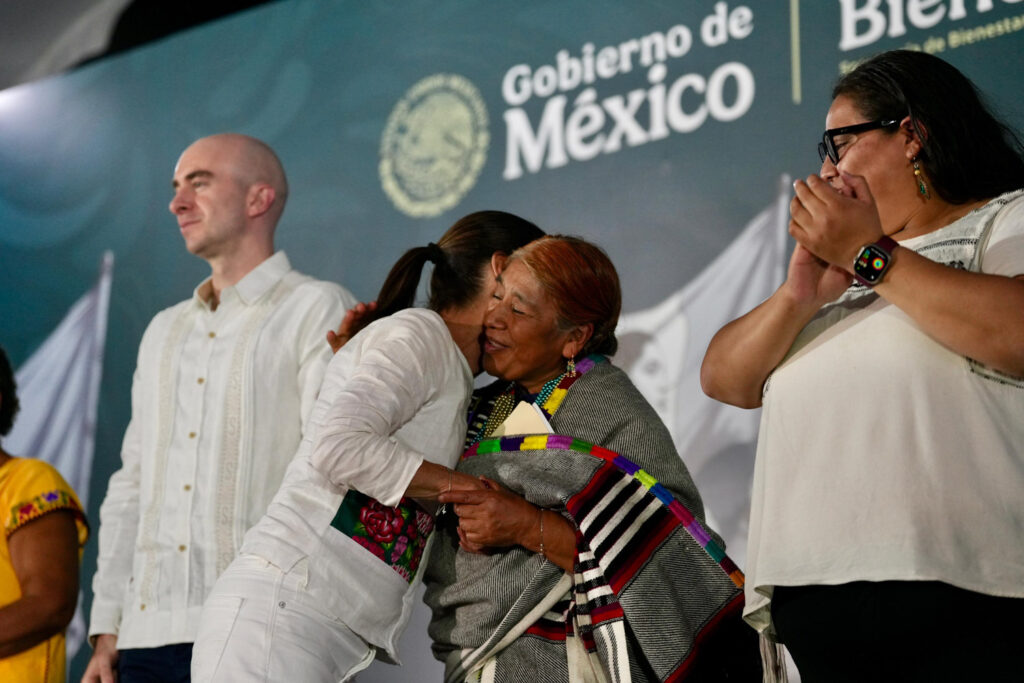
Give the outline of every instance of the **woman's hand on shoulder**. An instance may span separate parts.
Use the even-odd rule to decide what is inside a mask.
[[[366,325],[365,320],[366,316],[376,310],[377,306],[376,300],[368,303],[360,302],[346,312],[337,330],[328,330],[326,337],[327,341],[331,348],[333,353],[337,353],[352,337]]]

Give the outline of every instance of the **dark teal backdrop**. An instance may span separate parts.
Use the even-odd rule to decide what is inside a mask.
[[[817,152],[831,85],[845,64],[885,49],[908,46],[934,51],[972,77],[1010,123],[1024,128],[1021,64],[1024,56],[1024,3],[949,0],[921,11],[913,0],[749,3],[586,0],[374,3],[291,0],[274,3],[52,79],[0,92],[0,339],[16,366],[26,359],[94,280],[104,249],[116,257],[89,511],[94,521],[109,475],[118,465],[120,440],[129,416],[129,389],[137,346],[147,321],[159,310],[188,296],[208,268],[186,252],[168,208],[172,167],[182,149],[199,136],[233,130],[263,138],[279,152],[294,188],[277,239],[300,270],[345,284],[361,299],[373,297],[385,271],[404,248],[434,239],[460,215],[488,207],[520,213],[550,231],[582,234],[606,247],[621,272],[626,312],[652,306],[684,285],[774,198],[779,175],[803,176],[818,170]],[[389,116],[417,83],[436,74],[459,74],[479,93],[486,124],[461,89],[432,102],[451,118],[454,138],[439,142],[450,160],[416,157],[416,118],[394,119],[393,138],[385,139]],[[533,131],[578,138],[575,157],[508,180],[508,119],[527,118]],[[511,68],[526,64],[543,90],[559,64],[584,59],[593,44],[595,80],[512,107],[501,90]],[[414,190],[433,178],[452,205],[434,215],[414,216],[400,209],[382,185],[381,158],[407,164],[396,182]],[[664,136],[654,135],[658,85],[683,94],[667,104],[689,122],[703,105],[718,110],[688,133],[666,124]],[[634,102],[636,125],[615,150],[592,151],[596,141],[613,133],[612,114]],[[656,33],[666,40],[666,57],[642,67],[640,51],[621,46]],[[82,580],[87,586],[95,565],[95,540],[87,547]],[[486,147],[457,125],[466,115],[486,138]],[[542,118],[560,105],[565,125],[541,128]],[[601,49],[610,45],[618,61],[597,65]],[[484,152],[474,181],[471,147]],[[76,678],[85,664],[81,654],[71,670]],[[633,60],[627,72],[622,63],[623,49]]]

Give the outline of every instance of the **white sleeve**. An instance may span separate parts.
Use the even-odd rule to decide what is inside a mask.
[[[337,385],[337,374],[329,368],[324,380],[323,399],[330,401],[314,438],[311,458],[312,464],[334,484],[353,488],[389,506],[397,505],[424,458],[423,454],[398,442],[392,435],[413,417],[423,405],[434,397],[443,379],[443,364],[438,362],[436,331],[448,332],[425,327],[395,329],[386,325],[389,332],[381,335],[381,328],[366,330],[373,333],[362,340],[353,339],[361,344],[342,386]]]
[[[1024,274],[1024,196],[1009,204],[994,219],[988,244],[982,260],[982,272],[1013,277]]]
[[[140,421],[143,417],[145,350],[152,324],[143,338],[132,383],[131,396],[132,417],[126,430],[121,451],[122,467],[111,476],[106,494],[99,510],[98,548],[97,567],[92,584],[94,593],[88,634],[90,638],[102,634],[118,634],[122,615],[122,610],[132,570],[139,519],[141,435]]]
[[[342,287],[324,282],[315,282],[315,293],[304,297],[308,300],[315,297],[315,303],[310,302],[310,309],[300,325],[303,332],[298,351],[299,366],[297,379],[300,398],[300,416],[304,426],[316,401],[327,365],[332,357],[332,351],[325,337],[329,330],[336,329],[346,311],[357,303],[355,297]]]

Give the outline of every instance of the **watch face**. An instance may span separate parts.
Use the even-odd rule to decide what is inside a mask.
[[[856,260],[854,266],[854,273],[868,284],[873,284],[877,283],[887,268],[889,260],[888,254],[874,244],[864,246]]]

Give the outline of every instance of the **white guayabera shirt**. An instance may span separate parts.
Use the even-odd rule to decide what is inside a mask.
[[[148,326],[141,343],[132,389],[132,417],[123,439],[122,468],[112,476],[100,513],[98,569],[95,576],[90,635],[118,634],[118,648],[152,647],[193,641],[204,600],[217,577],[235,556],[245,531],[264,513],[302,436],[302,427],[313,406],[331,353],[324,336],[356,301],[349,292],[335,284],[318,281],[292,270],[286,255],[279,251],[222,293],[216,310],[210,308],[211,281],[197,287],[193,297],[159,313]]]

